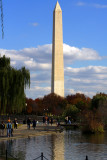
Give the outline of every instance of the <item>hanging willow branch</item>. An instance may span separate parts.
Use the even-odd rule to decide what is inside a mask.
[[[14,68],[10,65],[10,58],[6,58],[5,56],[1,57],[0,58],[0,114],[11,113],[18,113],[22,112],[22,111],[25,107],[25,87],[28,86],[30,87],[30,74],[29,70],[28,70],[24,67],[18,70]]]
[[[2,38],[4,38],[4,31],[3,18],[3,7],[2,0],[0,0],[0,4],[1,14],[1,22],[2,34]]]

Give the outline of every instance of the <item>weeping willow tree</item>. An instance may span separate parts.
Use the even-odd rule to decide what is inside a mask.
[[[1,114],[10,113],[18,113],[22,111],[24,109],[25,105],[25,90],[26,86],[29,86],[30,88],[30,75],[29,70],[25,69],[25,67],[22,68],[18,70],[10,66],[10,58],[6,58],[5,56],[1,57],[0,58],[0,112]]]

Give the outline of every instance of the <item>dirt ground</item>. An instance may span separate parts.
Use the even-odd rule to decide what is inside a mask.
[[[53,126],[49,125],[37,124],[36,129],[35,127],[35,131],[32,126],[32,124],[30,128],[31,129],[27,129],[27,124],[22,124],[18,126],[18,129],[13,129],[13,136],[11,137],[7,137],[7,129],[5,129],[4,134],[4,136],[0,136],[0,141],[5,140],[11,139],[22,138],[28,138],[36,136],[51,134],[57,134],[55,133],[60,132],[64,130],[60,127],[57,127],[56,124],[51,125]]]

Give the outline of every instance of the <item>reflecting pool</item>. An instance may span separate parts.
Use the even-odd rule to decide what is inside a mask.
[[[85,160],[86,155],[87,155],[89,160],[107,160],[107,132],[103,133],[105,134],[89,135],[84,135],[78,130],[68,130],[70,131],[65,131],[61,133],[58,133],[49,135],[32,137],[32,138],[19,139],[13,140],[4,141],[0,142],[0,155],[5,155],[6,148],[7,149],[9,154],[10,154],[14,157],[16,157],[21,160],[33,160],[41,155],[41,152],[43,152],[44,156],[49,160]]]

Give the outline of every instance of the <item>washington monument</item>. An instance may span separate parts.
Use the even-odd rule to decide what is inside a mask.
[[[54,93],[62,97],[64,97],[64,72],[63,55],[63,39],[62,22],[62,11],[60,6],[58,2],[58,0],[55,7],[55,8],[53,12],[53,35],[52,52],[52,71],[51,88],[51,93]]]

